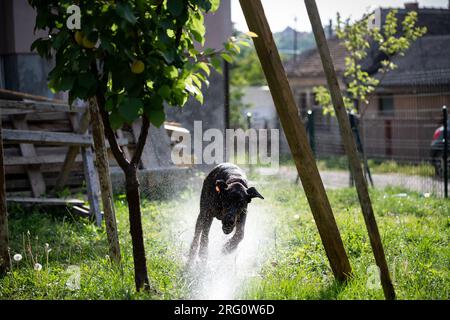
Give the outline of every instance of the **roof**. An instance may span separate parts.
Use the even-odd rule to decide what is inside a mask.
[[[446,35],[426,36],[416,41],[403,57],[399,56],[395,57],[393,61],[398,67],[398,68],[383,75],[377,75],[382,81],[381,85],[385,87],[390,86],[406,86],[429,85],[441,85],[450,84],[450,34]]]
[[[421,27],[426,26],[427,28],[427,35],[441,35],[450,34],[450,9],[432,8],[420,8],[418,9],[412,9],[418,13],[418,19],[417,26]],[[398,9],[397,17],[399,21],[403,21],[404,17],[412,10],[411,9]],[[382,21],[384,22],[388,13],[394,8],[382,8],[381,11],[382,17]],[[399,32],[402,28],[401,23],[399,25]]]
[[[297,57],[297,61],[291,60],[286,63],[286,67],[287,73],[289,77],[305,77],[303,76],[317,77],[324,76],[323,68],[320,56],[318,50],[315,48],[306,51]],[[329,49],[337,72],[342,74],[345,69],[345,64],[346,50],[344,46],[340,40],[336,38],[332,38],[328,40]]]
[[[382,86],[386,87],[393,86],[442,85],[450,84],[450,10],[444,9],[422,8],[418,10],[419,16],[418,26],[426,26],[428,30],[426,35],[415,42],[404,56],[393,57],[393,62],[398,65],[398,68],[384,75],[376,75],[382,60],[386,59],[385,55],[380,52],[374,43],[368,51],[368,56],[362,63],[364,70],[368,71],[371,75],[375,74],[377,78],[382,79]],[[286,70],[289,77],[325,77],[319,53],[315,48],[301,54],[296,61],[292,60],[286,63]],[[341,41],[335,37],[328,39],[328,43],[338,76],[343,76],[345,65],[346,50]],[[399,9],[397,17],[401,21],[409,10]],[[391,9],[382,9],[383,19]]]

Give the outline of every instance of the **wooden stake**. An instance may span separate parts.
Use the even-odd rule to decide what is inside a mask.
[[[8,230],[7,205],[6,202],[5,179],[3,157],[3,150],[2,129],[2,125],[0,120],[0,276],[6,272],[10,269],[10,256],[8,250],[9,247]]]
[[[351,273],[351,267],[328,199],[310,146],[307,139],[306,131],[299,116],[297,107],[286,75],[260,0],[239,0],[250,30],[256,33],[258,37],[253,39],[261,63],[272,94],[279,117],[284,130],[301,180],[329,261],[335,277],[340,281],[346,281]]]
[[[56,184],[54,188],[55,191],[59,191],[63,189],[66,183],[74,163],[77,156],[80,152],[80,146],[71,146],[68,151],[63,165],[60,173],[56,181]],[[70,115],[73,129],[75,133],[81,134],[85,134],[88,129],[90,120],[89,111],[87,110],[82,116],[80,121],[76,121],[73,117],[78,117],[78,114]]]
[[[107,151],[104,135],[104,129],[99,108],[95,97],[89,98],[89,110],[91,119],[95,153],[96,157],[96,166],[99,177],[104,216],[108,241],[109,242],[110,256],[113,261],[120,263],[121,259],[118,237],[116,219],[114,210],[111,180],[110,182],[109,165]]]
[[[385,297],[390,300],[395,299],[395,292],[390,277],[381,239],[374,214],[366,180],[365,180],[355,141],[351,129],[350,124],[342,95],[325,35],[315,0],[305,0],[307,10],[322,61],[333,103],[335,111],[340,127],[341,134],[345,150],[349,160],[349,164],[354,178],[358,195],[376,262],[380,270],[381,281]]]

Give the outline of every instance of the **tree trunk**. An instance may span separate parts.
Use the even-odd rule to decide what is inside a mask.
[[[109,165],[108,161],[104,135],[104,127],[102,122],[98,105],[95,97],[89,99],[89,110],[91,118],[95,153],[96,157],[96,166],[99,178],[106,230],[109,246],[110,259],[120,265],[121,259],[120,248],[118,238],[117,226],[114,208],[112,190],[109,171]]]
[[[146,259],[143,235],[141,216],[139,184],[137,173],[137,166],[132,166],[125,172],[126,188],[126,197],[128,202],[129,212],[130,232],[132,240],[133,255],[135,270],[135,282],[137,291],[140,291],[140,289],[149,290],[149,281],[147,273]]]
[[[10,256],[8,250],[9,250],[8,229],[7,208],[6,203],[5,180],[4,168],[3,153],[2,127],[0,119],[0,275],[4,274],[9,270],[10,266]]]
[[[150,286],[148,277],[142,226],[140,200],[139,182],[137,176],[137,170],[147,138],[150,124],[147,118],[143,117],[141,132],[137,142],[134,154],[131,160],[127,159],[117,142],[116,136],[111,126],[108,113],[105,108],[105,98],[102,92],[97,92],[97,100],[104,128],[104,132],[110,144],[111,150],[115,158],[125,175],[126,190],[126,194],[129,210],[130,233],[132,240],[133,254],[135,273],[135,283],[137,292],[143,289],[146,291],[150,290]]]

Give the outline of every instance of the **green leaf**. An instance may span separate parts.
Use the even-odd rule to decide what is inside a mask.
[[[116,112],[112,112],[109,116],[110,123],[113,130],[117,130],[121,128],[123,125],[125,121],[124,120],[117,111]]]
[[[195,95],[195,99],[201,104],[203,105],[204,103],[204,98],[203,93],[199,90],[197,94]]]
[[[128,123],[132,123],[134,121],[138,118],[143,105],[142,100],[138,98],[134,98],[126,97],[119,103],[118,110],[120,114]]]
[[[229,63],[233,63],[233,58],[229,55],[225,53],[222,53],[221,56],[223,59]]]
[[[72,89],[73,86],[76,79],[74,76],[64,76],[61,81],[59,86],[59,90],[63,91],[67,91]]]
[[[173,79],[177,78],[179,74],[178,73],[178,69],[176,67],[172,66],[168,66],[165,71],[165,73],[169,78]]]
[[[211,8],[210,11],[213,12],[217,11],[219,9],[220,5],[220,0],[210,0],[211,4]]]
[[[208,63],[202,62],[200,62],[196,64],[196,67],[199,69],[203,70],[207,75],[208,77],[210,74],[210,69],[207,64]]]
[[[158,90],[158,94],[163,98],[167,100],[170,99],[171,91],[169,86],[165,85],[164,85]]]
[[[91,73],[81,73],[78,77],[78,83],[81,87],[89,89],[94,88],[95,88],[97,84],[97,80],[96,79]]]
[[[191,26],[190,30],[193,35],[195,40],[201,44],[204,45],[205,38],[204,40],[204,38],[206,31],[204,23],[204,18],[201,12],[197,12],[196,14],[192,16],[191,25]]]
[[[52,46],[55,50],[59,50],[63,44],[67,41],[70,36],[69,32],[68,32],[65,30],[58,33],[53,40]]]
[[[214,68],[217,72],[221,73],[222,69],[222,61],[221,59],[217,57],[213,57],[212,59],[211,57],[211,63]]]
[[[148,112],[149,120],[154,126],[159,128],[164,122],[165,120],[165,114],[163,109],[153,109]]]
[[[186,2],[183,0],[167,0],[167,7],[170,13],[176,17],[181,15],[186,5]]]
[[[118,2],[116,6],[116,10],[118,15],[133,25],[136,24],[137,20],[130,5],[127,3]]]

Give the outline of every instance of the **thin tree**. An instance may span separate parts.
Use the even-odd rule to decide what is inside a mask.
[[[344,101],[347,109],[355,113],[363,113],[369,103],[370,97],[376,90],[385,74],[397,68],[397,66],[391,59],[396,56],[404,56],[413,43],[427,32],[427,27],[417,27],[418,13],[410,10],[400,24],[397,15],[399,10],[391,10],[386,16],[384,23],[377,27],[371,27],[371,21],[376,18],[374,14],[367,14],[362,19],[352,23],[347,19],[344,23],[338,13],[336,35],[346,49],[344,80],[346,87],[344,91]],[[325,86],[314,87],[316,102],[323,107],[324,113],[335,114],[329,90]],[[369,50],[374,47],[378,50],[380,59],[374,69],[369,73],[364,66]],[[376,74],[383,76],[377,78]]]
[[[129,210],[130,231],[132,240],[136,290],[150,289],[146,261],[141,215],[139,185],[137,171],[151,124],[158,127],[165,121],[164,105],[183,107],[190,96],[203,103],[202,85],[207,85],[211,67],[219,70],[223,60],[233,62],[233,55],[239,54],[241,38],[232,38],[221,51],[216,52],[212,49],[198,50],[195,44],[203,45],[205,41],[204,13],[216,11],[220,0],[157,0],[101,1],[81,0],[77,2],[81,17],[81,30],[69,30],[66,23],[74,17],[67,12],[74,3],[70,0],[28,0],[37,11],[36,28],[48,30],[48,37],[38,39],[33,45],[40,55],[47,58],[54,57],[55,66],[49,75],[49,86],[56,91],[69,91],[69,104],[76,98],[87,100],[94,97],[100,112],[106,137],[116,161],[125,174],[125,187]],[[114,131],[139,119],[143,122],[132,159],[127,159],[116,138]]]

